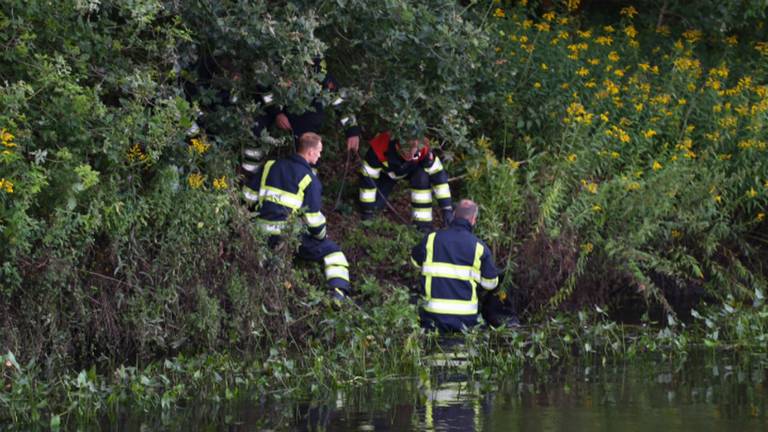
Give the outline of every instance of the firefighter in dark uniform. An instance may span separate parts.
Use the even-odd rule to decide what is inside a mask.
[[[256,221],[262,230],[272,235],[269,240],[271,247],[279,242],[279,237],[283,232],[290,214],[301,213],[304,221],[308,227],[308,233],[303,234],[298,252],[301,258],[324,263],[326,280],[331,290],[330,295],[337,300],[342,300],[349,295],[350,289],[348,261],[338,245],[326,236],[326,219],[321,211],[322,197],[322,186],[310,166],[320,158],[323,146],[320,136],[310,132],[302,135],[299,140],[297,153],[285,159],[267,161],[248,182],[243,190],[245,200],[256,208]]]
[[[400,143],[391,137],[390,132],[382,132],[371,140],[370,148],[362,162],[359,198],[363,220],[372,218],[377,210],[381,208],[397,180],[405,178],[410,181],[411,191],[412,221],[423,232],[432,232],[432,206],[433,194],[442,210],[444,222],[448,225],[453,220],[453,214],[448,176],[439,159],[430,149],[426,139],[409,140],[405,147],[401,147]]]
[[[442,332],[460,331],[477,325],[479,313],[478,286],[485,291],[493,291],[499,284],[499,275],[489,248],[471,232],[477,220],[478,206],[470,200],[462,200],[456,208],[455,218],[449,227],[426,235],[420,243],[411,250],[412,263],[421,269],[421,293],[425,303],[420,311],[421,324],[428,329],[437,329]]]
[[[294,113],[276,103],[273,93],[265,89],[260,89],[260,93],[256,96],[260,99],[264,114],[256,118],[252,131],[258,140],[262,136],[262,132],[274,123],[279,129],[291,132],[297,146],[302,135],[307,132],[319,133],[326,116],[325,111],[326,105],[320,96],[313,99],[309,109],[301,113]],[[329,105],[341,116],[340,125],[345,128],[346,144],[348,151],[357,151],[359,147],[359,142],[361,131],[353,114],[343,111],[346,103],[344,92],[339,91],[339,84],[333,76],[327,72],[324,60],[316,59],[313,65],[316,73],[322,73],[324,77],[321,83],[322,88],[330,92],[334,95]],[[247,177],[257,170],[263,153],[258,148],[245,148],[243,153],[244,158],[242,167]]]

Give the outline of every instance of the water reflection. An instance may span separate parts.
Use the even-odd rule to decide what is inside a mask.
[[[294,403],[262,400],[246,401],[213,409],[201,407],[153,421],[124,418],[120,430],[158,429],[254,431],[273,430],[309,431],[580,431],[768,431],[768,395],[765,357],[713,357],[704,355],[683,360],[659,362],[650,360],[619,364],[550,367],[545,370],[527,369],[517,376],[494,382],[481,382],[446,366],[463,360],[458,356],[437,359],[431,376],[378,383],[336,392],[313,402]]]

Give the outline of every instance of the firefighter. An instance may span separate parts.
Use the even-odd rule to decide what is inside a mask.
[[[264,114],[256,118],[252,130],[257,139],[262,140],[262,132],[274,123],[279,129],[291,132],[297,146],[302,135],[307,132],[319,133],[326,117],[325,113],[326,105],[319,96],[313,99],[308,110],[300,113],[295,113],[288,109],[277,104],[274,94],[266,89],[261,89],[258,95]],[[344,92],[340,91],[339,84],[336,80],[326,69],[325,60],[315,59],[313,64],[314,72],[322,74],[323,79],[320,83],[321,87],[334,95],[329,105],[341,116],[340,124],[345,130],[347,151],[357,151],[359,147],[359,142],[361,131],[353,114],[345,111],[345,97]],[[258,148],[244,148],[242,168],[247,178],[258,169],[263,154]]]
[[[370,141],[370,148],[362,161],[359,200],[363,220],[371,219],[377,210],[381,208],[398,179],[406,178],[410,181],[411,191],[412,220],[419,230],[426,233],[432,231],[432,204],[433,194],[442,210],[444,223],[448,226],[454,217],[451,203],[451,194],[448,182],[448,176],[439,159],[430,149],[426,138],[409,140],[406,146],[402,148],[398,141],[392,138],[389,132],[381,132]]]
[[[301,258],[324,263],[326,280],[333,300],[344,300],[350,293],[348,261],[338,245],[326,236],[326,219],[321,211],[322,193],[322,186],[309,165],[317,163],[323,149],[321,137],[315,133],[307,132],[300,137],[296,154],[285,159],[267,161],[249,181],[243,190],[245,201],[254,206],[256,213],[256,221],[262,230],[271,235],[269,241],[271,246],[277,245],[286,225],[288,216],[294,213],[300,213],[308,228],[308,232],[302,235],[298,254]]]
[[[500,280],[491,252],[485,243],[472,233],[478,214],[478,207],[472,200],[462,200],[456,208],[455,218],[449,227],[426,235],[420,243],[412,249],[411,257],[413,264],[421,269],[421,293],[425,303],[420,310],[421,325],[428,329],[436,329],[442,332],[460,331],[478,324],[479,305],[478,296],[478,285],[486,292],[496,289]]]

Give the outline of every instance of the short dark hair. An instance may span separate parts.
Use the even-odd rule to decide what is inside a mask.
[[[318,134],[311,132],[306,132],[300,136],[297,149],[298,153],[304,153],[308,150],[318,147],[321,142],[321,138]]]
[[[467,199],[463,199],[457,204],[455,211],[455,217],[464,219],[469,220],[476,216],[477,216],[479,208],[477,204],[471,200]]]

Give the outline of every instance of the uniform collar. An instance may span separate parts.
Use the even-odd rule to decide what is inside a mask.
[[[311,167],[307,160],[298,154],[292,154],[289,158],[289,159],[301,164],[305,166],[310,169],[311,169]]]
[[[473,227],[468,220],[461,218],[456,217],[453,221],[450,226],[452,227],[456,227],[465,229],[471,232],[473,231]]]

